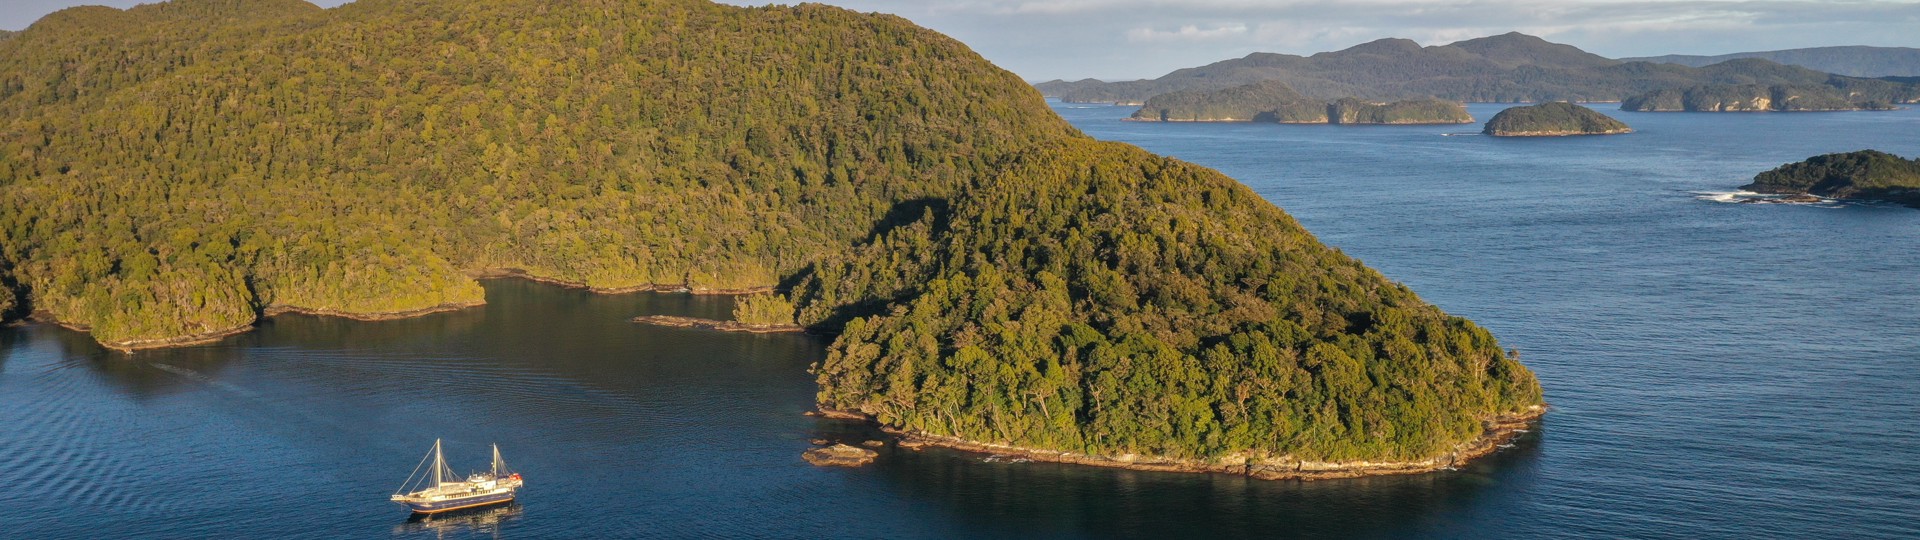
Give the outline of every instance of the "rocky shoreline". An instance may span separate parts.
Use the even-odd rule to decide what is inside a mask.
[[[648,315],[632,318],[633,322],[658,326],[686,328],[695,328],[727,332],[764,333],[787,333],[804,332],[805,328],[798,325],[788,324],[758,325],[740,322],[667,315]]]
[[[187,346],[216,342],[227,337],[252,330],[254,326],[252,322],[229,328],[175,337],[140,340],[130,340],[100,344],[104,347],[124,353],[131,353],[136,351]],[[47,321],[66,328],[84,332],[90,331],[90,329],[56,321]]]
[[[1333,462],[1275,459],[1264,460],[1250,457],[1204,460],[1132,455],[1108,456],[1029,448],[965,440],[959,438],[912,432],[882,425],[881,430],[900,438],[902,447],[909,444],[935,446],[970,452],[1016,457],[1035,461],[1109,467],[1143,471],[1232,474],[1265,480],[1316,480],[1385,475],[1417,474],[1456,467],[1495,452],[1534,425],[1549,409],[1543,405],[1536,405],[1523,412],[1485,420],[1482,435],[1442,455],[1419,461],[1385,462],[1365,461]],[[822,417],[875,422],[870,416],[855,412],[822,409],[818,414]]]
[[[713,289],[691,288],[684,285],[648,285],[616,288],[594,287],[581,283],[529,274],[520,269],[494,268],[466,273],[474,279],[520,279],[568,288],[582,289],[599,294],[623,294],[639,292],[675,292],[702,295],[742,295],[769,292],[774,288],[769,286],[729,289]],[[289,313],[343,318],[360,321],[379,321],[403,319],[482,306],[486,301],[448,303],[419,309],[387,312],[358,312],[285,305],[269,306],[261,310],[260,319]],[[179,336],[100,343],[103,347],[125,353],[136,351],[205,344],[252,330],[259,323],[257,319],[240,325]],[[725,331],[768,333],[804,331],[801,327],[776,325],[747,325],[731,321],[714,321],[688,318],[693,324],[659,321],[635,321],[668,326],[690,326]],[[90,326],[61,321],[45,312],[36,312],[21,320],[49,323],[79,332],[90,333]]]
[[[1497,131],[1485,134],[1498,137],[1558,137],[1600,135],[1613,135],[1634,133],[1632,129],[1616,129],[1614,130],[1590,131],[1566,130],[1542,131]]]
[[[388,312],[353,312],[319,308],[312,308],[296,306],[270,306],[263,311],[263,316],[270,317],[285,314],[296,314],[345,318],[360,321],[380,321],[404,319],[451,311],[455,311],[485,305],[484,301],[447,303],[420,309]]]

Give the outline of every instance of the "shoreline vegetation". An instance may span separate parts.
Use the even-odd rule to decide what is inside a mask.
[[[1550,408],[1542,403],[1521,412],[1501,415],[1482,421],[1482,434],[1455,446],[1448,451],[1422,460],[1402,461],[1322,461],[1289,459],[1285,456],[1264,459],[1242,455],[1205,459],[1176,458],[1133,454],[1099,455],[1023,447],[1008,444],[990,443],[910,431],[887,425],[863,413],[822,408],[811,415],[830,419],[868,422],[878,426],[881,431],[897,438],[902,448],[933,446],[966,452],[1023,458],[1034,461],[1115,468],[1140,471],[1242,475],[1261,480],[1321,480],[1424,473],[1453,468],[1495,453],[1520,435],[1534,429]]]

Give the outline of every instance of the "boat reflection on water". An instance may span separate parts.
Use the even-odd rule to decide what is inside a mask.
[[[520,518],[523,506],[516,502],[503,505],[452,511],[436,514],[413,514],[404,522],[395,526],[393,533],[397,536],[431,536],[436,538],[457,537],[470,537],[476,534],[498,535],[502,525]]]

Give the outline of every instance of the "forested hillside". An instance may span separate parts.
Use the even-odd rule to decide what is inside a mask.
[[[410,313],[483,301],[472,275],[507,270],[610,290],[662,285],[729,290],[790,284],[792,301],[764,295],[742,303],[741,318],[844,330],[819,368],[823,405],[866,411],[899,428],[1050,447],[1184,456],[1277,455],[1354,459],[1432,456],[1475,438],[1486,420],[1540,403],[1539,386],[1482,328],[1446,314],[1314,239],[1278,209],[1222,174],[1117,144],[1091,142],[1053,114],[1034,89],[953,41],[897,18],[818,6],[741,8],[688,0],[533,1],[361,0],[327,11],[293,0],[185,0],[130,9],[78,8],[54,14],[0,45],[0,281],[12,300],[122,349],[177,343],[244,329],[262,314],[290,309],[354,316]]]
[[[244,328],[260,310],[278,307],[349,313],[405,312],[481,301],[481,289],[462,273],[502,267],[606,289],[661,284],[723,289],[773,285],[820,255],[861,237],[896,201],[946,194],[1007,150],[1070,133],[1033,93],[956,42],[896,19],[815,6],[745,10],[691,1],[612,1],[561,8],[537,2],[364,1],[325,11],[296,0],[187,0],[132,9],[78,8],[56,13],[0,46],[1,198],[5,248],[35,309],[123,346]]]

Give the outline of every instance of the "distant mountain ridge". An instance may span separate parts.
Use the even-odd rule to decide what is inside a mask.
[[[1732,53],[1721,55],[1670,55],[1647,57],[1623,58],[1622,61],[1640,61],[1701,67],[1736,59],[1756,58],[1787,65],[1793,65],[1840,75],[1870,78],[1920,76],[1920,48],[1859,46],[1833,46],[1782,50]]]
[[[1411,40],[1391,38],[1372,41],[1342,50],[1305,56],[1271,53],[1256,53],[1203,66],[1176,70],[1160,78],[1108,83],[1094,80],[1040,82],[1037,86],[1044,94],[1075,102],[1142,103],[1153,96],[1181,90],[1216,90],[1271,80],[1281,81],[1309,98],[1330,99],[1353,97],[1374,100],[1429,98],[1473,102],[1614,101],[1661,90],[1713,85],[1770,85],[1843,87],[1860,99],[1911,102],[1920,98],[1904,83],[1858,79],[1759,59],[1742,59],[1701,67],[1616,60],[1516,32],[1424,48]]]

